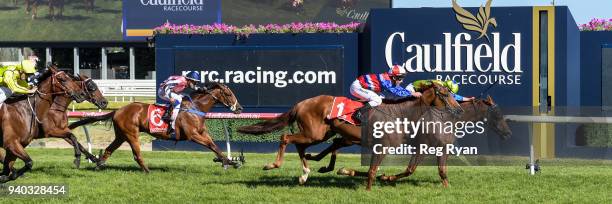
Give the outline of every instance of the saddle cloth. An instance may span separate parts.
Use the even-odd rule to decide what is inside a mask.
[[[355,101],[349,98],[345,97],[334,97],[332,108],[330,112],[327,116],[327,119],[339,119],[347,122],[354,125],[361,125],[356,121],[354,120],[352,116],[356,111],[358,109],[362,107],[363,107],[363,103],[358,101]]]

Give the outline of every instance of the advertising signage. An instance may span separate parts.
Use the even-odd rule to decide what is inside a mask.
[[[422,79],[453,80],[460,84],[462,94],[477,96],[490,87],[494,89],[494,97],[501,103],[526,106],[531,105],[532,95],[532,25],[523,21],[531,21],[532,7],[503,7],[493,8],[487,7],[483,9],[473,8],[463,8],[456,4],[451,8],[385,9],[373,9],[366,34],[371,40],[369,54],[371,72],[381,72],[396,64],[406,69],[409,73],[407,81]]]
[[[145,37],[152,36],[152,29],[166,22],[170,22],[174,24],[208,24],[219,23],[221,20],[221,0],[124,0],[123,22],[124,39],[129,40],[143,40]]]

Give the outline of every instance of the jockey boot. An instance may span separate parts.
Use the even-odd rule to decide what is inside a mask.
[[[171,118],[171,112],[173,109],[173,107],[171,106],[167,106],[167,108],[163,115],[162,115],[161,119],[167,122],[170,122]]]
[[[365,105],[357,110],[353,116],[354,117],[353,119],[357,121],[363,122],[363,118],[364,120],[366,116],[367,118],[367,114],[372,107],[369,103],[365,103]]]

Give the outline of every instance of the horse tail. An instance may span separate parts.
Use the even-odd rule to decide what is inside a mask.
[[[273,132],[281,129],[295,122],[297,113],[296,107],[293,107],[292,109],[273,119],[265,121],[252,125],[239,127],[237,130],[238,132],[248,134],[255,135],[259,135]]]
[[[112,112],[102,115],[98,116],[86,117],[85,118],[70,124],[68,127],[70,128],[68,129],[73,129],[81,126],[84,125],[100,121],[108,121],[112,119],[116,112],[117,111],[112,111]]]

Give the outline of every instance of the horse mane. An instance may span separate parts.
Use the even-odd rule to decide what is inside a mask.
[[[218,82],[207,82],[203,84],[206,89],[209,89],[222,88],[223,86],[224,85]]]
[[[38,78],[39,83],[41,83],[41,82],[46,80],[53,75],[52,74],[52,73],[50,69],[44,69],[43,72],[39,73],[41,74]]]

